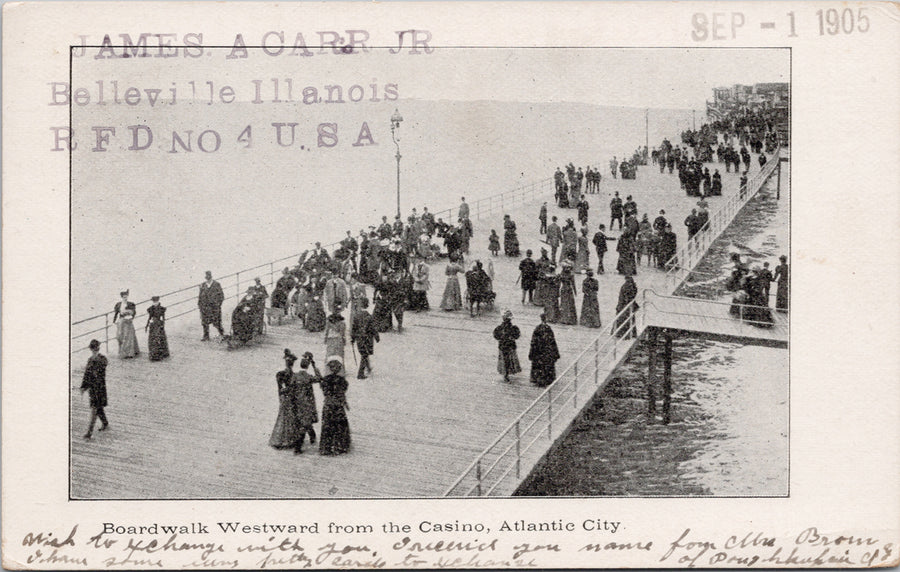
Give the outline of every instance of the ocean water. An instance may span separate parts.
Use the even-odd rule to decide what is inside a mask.
[[[572,103],[539,103],[400,100],[308,111],[297,102],[265,106],[240,101],[227,106],[184,100],[176,106],[133,109],[120,105],[74,107],[73,122],[78,146],[73,153],[72,224],[72,321],[110,310],[122,289],[130,288],[132,301],[199,283],[208,268],[218,277],[301,252],[318,239],[326,244],[342,239],[347,229],[357,236],[360,229],[396,212],[396,149],[390,137],[389,118],[396,108],[401,110],[401,209],[405,218],[412,207],[428,206],[432,212],[453,208],[454,217],[461,196],[469,202],[550,177],[556,168],[571,161],[578,166],[599,166],[606,177],[610,158],[629,154],[645,141],[645,110]],[[691,125],[691,111],[650,110],[647,116],[651,148],[666,136],[672,138]],[[146,151],[127,150],[134,143],[129,125],[144,125],[154,136]],[[116,127],[105,152],[93,151],[95,126]],[[319,146],[319,123],[336,123],[337,142],[333,147]],[[284,125],[280,144],[274,123],[297,123],[292,132]],[[354,147],[364,126],[372,137]],[[173,137],[173,131],[193,149],[187,153]],[[140,132],[139,147],[148,142],[147,130]]]

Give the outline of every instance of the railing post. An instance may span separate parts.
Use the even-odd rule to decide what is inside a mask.
[[[515,424],[516,442],[516,477],[520,479],[521,469],[521,445],[520,422],[518,417]]]
[[[548,440],[552,440],[552,385],[548,387],[547,395],[548,397]]]
[[[594,359],[595,373],[594,375],[595,385],[599,385],[599,336],[594,343]]]
[[[109,316],[108,312],[104,314],[105,320],[105,348],[108,355],[109,353]]]
[[[240,299],[240,280],[239,275],[240,277],[240,272],[236,272],[236,299]]]
[[[573,388],[574,392],[573,397],[573,406],[577,409],[578,382],[578,365],[577,360],[574,365],[574,375]]]
[[[270,262],[270,287],[274,287],[275,282],[274,275],[274,262]]]
[[[479,458],[476,464],[476,478],[477,482],[476,486],[477,496],[481,497],[482,493],[482,489],[481,484],[482,480],[481,459]]]

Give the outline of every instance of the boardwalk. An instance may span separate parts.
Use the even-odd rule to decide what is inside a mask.
[[[320,334],[310,334],[294,323],[271,327],[259,345],[229,352],[222,345],[200,342],[196,314],[170,325],[171,360],[151,364],[142,356],[136,360],[117,360],[113,354],[108,372],[110,430],[85,443],[81,438],[89,414],[85,396],[72,392],[71,441],[71,497],[78,498],[148,499],[167,498],[269,498],[438,497],[541,391],[528,383],[527,347],[541,309],[520,304],[516,283],[518,260],[487,255],[487,237],[492,227],[502,235],[502,211],[476,221],[471,258],[493,261],[498,310],[478,318],[436,310],[407,316],[403,334],[384,334],[374,357],[375,375],[366,381],[350,380],[349,401],[354,450],[343,457],[320,457],[311,447],[301,456],[267,447],[267,440],[278,410],[274,374],[282,367],[281,350],[288,346],[296,353],[309,350],[321,356],[325,345]],[[684,196],[674,175],[662,175],[651,168],[641,168],[637,181],[603,181],[600,194],[590,196],[592,233],[599,222],[607,222],[609,200],[613,191],[634,195],[640,210],[654,216],[663,207],[682,242],[685,238],[683,220],[697,200]],[[557,369],[566,368],[587,345],[605,340],[622,278],[614,274],[599,276],[603,332],[574,326],[554,326],[562,356]],[[526,370],[505,384],[496,372],[496,345],[490,333],[499,322],[499,307],[514,311],[514,321],[523,331],[518,354]],[[540,200],[508,211],[518,223],[521,247],[540,251],[537,216]],[[665,291],[667,277],[660,271],[641,266],[637,279],[639,287]],[[433,308],[437,307],[444,284],[443,263],[431,266],[432,290],[428,296]],[[85,355],[73,355],[73,386],[78,386]],[[726,195],[736,189],[737,175],[722,174]],[[575,210],[559,211],[547,196],[551,215],[575,218]],[[606,266],[615,266],[614,242]]]

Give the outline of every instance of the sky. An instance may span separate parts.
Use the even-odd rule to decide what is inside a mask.
[[[303,57],[289,55],[289,48],[280,56],[269,56],[252,49],[246,59],[225,59],[231,50],[218,48],[202,58],[135,58],[111,60],[74,59],[74,84],[89,86],[99,79],[119,79],[121,84],[165,88],[177,84],[181,97],[188,93],[183,83],[190,81],[237,85],[237,100],[251,100],[250,79],[262,80],[265,88],[273,78],[291,78],[298,94],[301,86],[350,85],[397,84],[400,99],[451,100],[461,101],[482,100],[536,102],[569,101],[601,105],[702,110],[714,87],[770,82],[789,82],[791,53],[785,49],[720,49],[520,48],[439,48],[427,55],[391,55],[383,48],[348,56],[329,53]]]

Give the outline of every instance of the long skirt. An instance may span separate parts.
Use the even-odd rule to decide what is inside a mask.
[[[600,328],[602,324],[600,319],[598,299],[596,293],[589,295],[587,293],[584,295],[580,320],[580,325],[592,328]]]
[[[422,311],[429,310],[430,308],[427,297],[427,291],[421,291],[413,290],[410,296],[410,305],[408,309],[412,311]]]
[[[547,295],[544,299],[544,312],[548,323],[559,323],[560,309],[559,299],[551,287],[547,291]]]
[[[454,276],[448,276],[440,307],[444,310],[449,311],[454,311],[462,309],[463,305],[459,280],[457,276],[453,275]]]
[[[546,363],[540,360],[532,361],[532,364],[530,378],[530,382],[540,387],[545,387],[551,384],[556,379],[555,368],[555,361],[553,361]]]
[[[131,358],[140,354],[140,352],[133,324],[131,319],[122,318],[117,324],[117,339],[119,347],[119,358]]]
[[[347,453],[350,449],[351,439],[349,424],[344,405],[343,403],[326,397],[323,407],[319,453],[325,455],[335,455]]]
[[[373,313],[373,322],[377,331],[382,333],[387,332],[392,330],[392,314],[389,302],[383,297],[379,297],[375,302]]]
[[[578,272],[582,272],[587,269],[590,268],[589,263],[589,250],[585,248],[577,251],[576,257],[575,270]]]
[[[319,332],[324,330],[325,326],[326,316],[323,303],[320,297],[313,296],[308,301],[306,311],[306,319],[305,326],[308,331],[313,332]]]
[[[156,361],[164,359],[170,356],[164,324],[164,323],[158,320],[152,320],[149,326],[148,342],[149,350],[149,360]]]
[[[617,263],[617,272],[624,275],[636,275],[636,265],[633,253],[620,253]]]
[[[560,297],[558,322],[562,324],[573,325],[578,323],[573,290],[566,288],[562,289]]]
[[[519,243],[516,232],[506,232],[504,238],[504,253],[508,256],[520,256],[520,251]]]
[[[513,350],[501,350],[498,355],[498,373],[505,376],[515,374],[522,371],[517,355],[516,350],[512,349]]]
[[[779,280],[777,284],[776,299],[776,309],[780,311],[787,311],[789,308],[788,286],[787,281]]]
[[[301,428],[297,418],[294,399],[289,395],[279,395],[279,409],[275,424],[269,439],[269,446],[276,448],[284,448],[293,447],[301,434]]]

